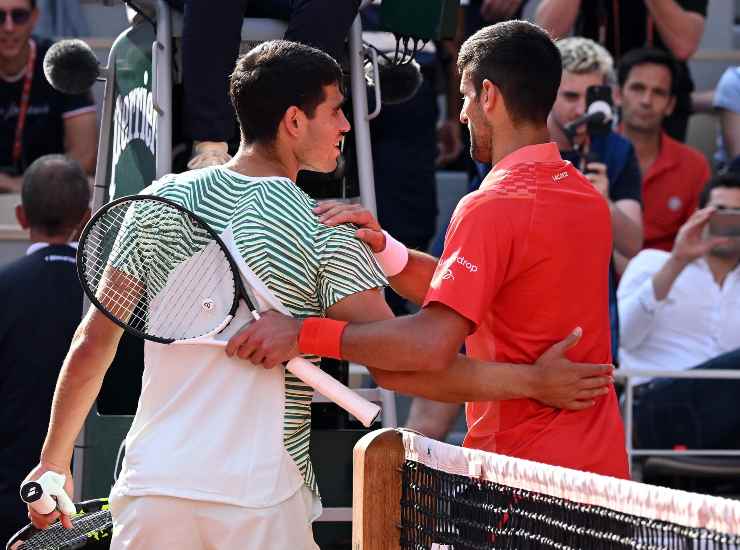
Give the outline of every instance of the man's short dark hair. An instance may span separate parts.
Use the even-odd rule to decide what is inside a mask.
[[[458,72],[468,71],[477,95],[481,91],[483,80],[488,79],[501,90],[507,110],[515,122],[525,122],[545,123],[556,97],[562,75],[562,63],[559,51],[546,31],[529,22],[515,20],[500,23],[480,29],[463,43],[458,58]]]
[[[74,230],[80,223],[89,206],[90,198],[90,190],[87,178],[79,163],[62,155],[46,155],[35,160],[24,173],[21,196],[23,206],[30,227],[41,230],[48,236],[61,236]]]
[[[740,173],[728,172],[727,173],[713,177],[707,182],[700,195],[699,202],[699,208],[703,208],[707,206],[712,191],[717,188],[728,188],[740,190]]]
[[[624,86],[632,69],[637,66],[647,64],[652,64],[661,65],[667,68],[671,77],[671,95],[676,95],[678,82],[677,73],[678,70],[675,58],[667,51],[654,48],[639,48],[627,52],[622,58],[618,67],[618,81],[620,88]]]
[[[283,40],[275,40],[260,44],[239,59],[230,80],[230,94],[241,128],[243,139],[248,143],[258,142],[269,143],[275,139],[280,121],[289,107],[296,106],[306,113],[310,119],[314,116],[316,107],[325,100],[324,86],[335,84],[341,85],[342,77],[341,68],[331,56],[310,46]]]

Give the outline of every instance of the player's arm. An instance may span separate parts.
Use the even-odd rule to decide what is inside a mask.
[[[341,357],[367,366],[379,385],[403,393],[425,397],[439,401],[459,402],[529,397],[555,407],[575,409],[590,406],[593,398],[604,393],[610,382],[611,365],[577,364],[565,359],[564,352],[579,340],[580,330],[575,332],[543,354],[534,365],[516,365],[473,360],[457,353],[464,338],[470,329],[470,322],[445,306],[433,303],[415,315],[395,318],[377,289],[349,295],[327,310],[327,317],[352,322],[343,332],[341,346]],[[249,325],[229,341],[226,353],[248,359],[253,356],[268,357],[277,364],[298,354],[298,337],[302,321],[272,312],[265,312],[261,320]]]
[[[70,466],[75,441],[98,394],[105,374],[113,359],[123,330],[92,306],[77,329],[59,375],[53,399],[49,428],[43,445],[39,465],[29,474],[28,479],[35,479],[46,471],[51,470],[64,474],[68,477],[66,487],[71,496],[72,486]],[[32,520],[37,527],[46,527],[59,516],[57,512],[44,516],[31,511]]]
[[[64,141],[65,153],[70,157],[78,161],[86,174],[92,174],[95,170],[97,146],[97,121],[95,111],[90,111],[64,117]]]
[[[573,27],[581,7],[581,0],[541,0],[535,13],[535,22],[546,30],[555,38],[560,38],[568,35]]]
[[[365,242],[377,256],[386,252],[394,252],[401,245],[396,241],[389,241],[375,217],[366,209],[360,205],[354,204],[348,204],[336,201],[325,201],[313,210],[321,222],[329,226],[334,226],[346,223],[351,223],[360,227],[356,232],[357,238]],[[437,266],[437,259],[420,251],[408,250],[408,261],[400,272],[393,274],[386,273],[393,290],[403,297],[415,304],[421,305],[426,294]],[[395,250],[387,250],[395,245]]]
[[[451,403],[512,399],[525,397],[534,399],[553,407],[577,410],[593,406],[595,398],[607,393],[611,378],[611,365],[599,365],[575,364],[565,358],[565,351],[577,344],[582,332],[577,328],[564,340],[552,346],[532,365],[520,365],[486,362],[459,355],[450,367],[434,373],[420,372],[391,372],[380,369],[370,369],[379,386],[401,393],[422,397],[436,402]]]

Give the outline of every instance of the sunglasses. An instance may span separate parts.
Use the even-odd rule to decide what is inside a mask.
[[[20,8],[17,8],[9,10],[0,10],[0,25],[4,25],[9,14],[12,21],[14,25],[20,25],[24,24],[28,22],[31,16],[31,10]]]

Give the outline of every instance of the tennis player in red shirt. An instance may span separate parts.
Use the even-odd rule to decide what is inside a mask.
[[[584,330],[580,342],[566,354],[572,361],[611,363],[608,306],[608,272],[613,240],[607,202],[571,164],[561,159],[556,145],[550,141],[546,121],[558,89],[561,73],[560,53],[547,34],[538,27],[523,21],[509,21],[481,29],[463,44],[458,60],[464,104],[459,118],[470,128],[472,158],[495,165],[479,189],[463,198],[453,215],[440,260],[407,249],[385,234],[367,212],[354,206],[330,205],[320,209],[322,219],[331,224],[352,221],[362,226],[357,235],[370,243],[396,292],[423,306],[417,314],[374,323],[350,324],[328,319],[309,318],[302,321],[269,314],[233,338],[226,352],[261,362],[267,353],[285,360],[301,352],[342,358],[369,366],[379,385],[441,401],[454,400],[441,373],[450,365],[464,340],[469,357],[491,361],[530,364],[578,325]],[[561,466],[624,478],[629,476],[622,421],[613,387],[592,406],[579,411],[561,411],[527,399],[466,403],[468,430],[465,446]]]

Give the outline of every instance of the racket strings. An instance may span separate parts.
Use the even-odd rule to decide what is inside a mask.
[[[160,298],[163,303],[174,302],[178,306],[170,310],[163,308],[157,308],[156,314],[152,316],[151,325],[158,327],[162,326],[163,331],[172,334],[187,334],[193,319],[197,317],[201,312],[211,306],[215,307],[215,302],[211,299],[218,294],[218,289],[230,281],[233,289],[233,276],[227,260],[221,248],[214,242],[202,250],[199,257],[195,257],[187,263],[187,269],[183,271],[182,275],[166,287]],[[227,312],[223,311],[213,311],[214,316],[221,313],[220,319],[224,317]],[[193,298],[189,300],[176,300],[181,295]],[[170,321],[170,325],[162,324]]]
[[[182,339],[200,336],[216,329],[231,311],[237,287],[228,257],[209,229],[187,212],[159,200],[137,197],[111,206],[97,215],[81,246],[82,272],[87,286],[102,307],[116,319],[138,332],[165,339]]]
[[[58,522],[47,529],[39,531],[21,545],[18,550],[53,550],[64,546],[80,543],[92,538],[99,538],[109,537],[112,526],[112,519],[109,510],[100,510],[72,518],[73,528],[68,530]]]

